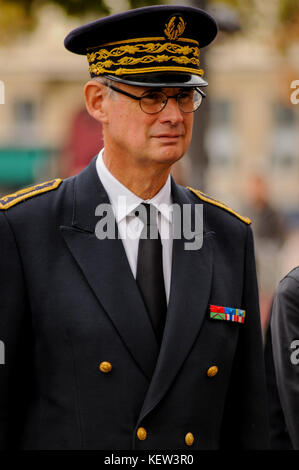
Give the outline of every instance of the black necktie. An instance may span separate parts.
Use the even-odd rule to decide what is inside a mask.
[[[139,242],[137,264],[137,270],[136,281],[140,290],[159,344],[161,344],[162,337],[165,323],[167,307],[163,272],[162,251],[162,246],[157,224],[157,209],[149,204],[142,203],[134,213],[143,221],[144,225]]]

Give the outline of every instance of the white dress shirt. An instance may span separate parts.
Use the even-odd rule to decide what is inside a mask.
[[[102,149],[97,157],[96,168],[100,179],[108,195],[115,217],[118,227],[119,235],[122,240],[129,264],[135,279],[136,279],[138,249],[139,239],[144,225],[140,218],[135,216],[134,211],[142,202],[151,204],[158,209],[158,226],[162,244],[163,258],[163,269],[167,304],[169,299],[171,275],[172,249],[173,236],[172,235],[172,210],[171,183],[170,174],[165,184],[157,194],[152,199],[144,200],[140,198],[132,192],[117,179],[112,174],[107,168],[103,160],[104,149]]]

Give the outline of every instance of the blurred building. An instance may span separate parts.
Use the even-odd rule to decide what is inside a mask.
[[[0,105],[0,189],[1,194],[9,190],[60,175],[64,177],[79,171],[96,153],[103,144],[100,124],[90,118],[85,109],[82,85],[89,79],[86,57],[78,56],[69,53],[64,49],[63,40],[67,32],[77,25],[77,21],[68,19],[57,8],[47,7],[41,12],[39,27],[30,35],[19,36],[14,43],[0,47],[0,78],[5,84],[5,104]]]
[[[205,178],[207,193],[231,206],[242,214],[251,217],[255,241],[262,322],[264,330],[267,323],[273,293],[280,279],[293,267],[299,264],[299,239],[297,234],[298,246],[295,250],[293,231],[299,228],[299,105],[293,105],[290,98],[293,91],[290,84],[299,77],[299,45],[293,45],[290,49],[280,53],[275,45],[266,41],[262,42],[255,37],[245,38],[240,35],[224,41],[218,40],[218,44],[209,52],[207,68],[209,72],[209,94],[211,101],[209,130],[206,136],[207,152],[209,156],[209,163]],[[250,192],[249,183],[255,173],[267,187],[267,207],[248,206],[253,203]],[[276,217],[285,224],[280,234],[269,233]],[[264,236],[261,230],[263,220]]]
[[[286,52],[285,55],[279,54],[276,47],[234,37],[233,39],[218,43],[217,47],[211,48],[208,58],[209,84],[209,95],[211,100],[210,129],[206,137],[209,156],[209,168],[206,177],[207,188],[216,196],[236,206],[240,205],[247,199],[244,190],[249,175],[253,173],[261,173],[269,183],[270,198],[276,207],[284,211],[298,211],[299,195],[299,105],[292,104],[290,98],[293,91],[290,83],[299,77],[299,45]]]

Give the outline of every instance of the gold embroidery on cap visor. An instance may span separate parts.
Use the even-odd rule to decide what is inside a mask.
[[[98,76],[106,73],[118,75],[133,74],[165,71],[178,72],[187,72],[202,76],[205,72],[199,68],[200,63],[199,58],[200,51],[197,43],[193,40],[185,38],[181,38],[175,42],[168,42],[160,38],[149,38],[150,42],[144,43],[132,44],[133,40],[127,41],[114,47],[115,43],[108,44],[96,51],[91,52],[86,55],[89,63],[89,69],[91,76]],[[181,40],[184,44],[178,44]],[[146,68],[145,64],[150,66]],[[155,39],[160,40],[155,42]],[[186,44],[189,41],[190,45]]]

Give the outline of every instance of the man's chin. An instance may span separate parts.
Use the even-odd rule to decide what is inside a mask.
[[[164,136],[166,137],[161,137],[153,139],[152,142],[154,144],[152,147],[152,155],[156,154],[156,158],[161,162],[172,164],[181,159],[187,150],[188,146],[188,143],[184,137],[172,138],[168,137]]]
[[[164,163],[174,164],[174,163],[182,158],[185,152],[181,149],[174,148],[173,146],[166,146],[161,149],[159,156],[159,160]]]

